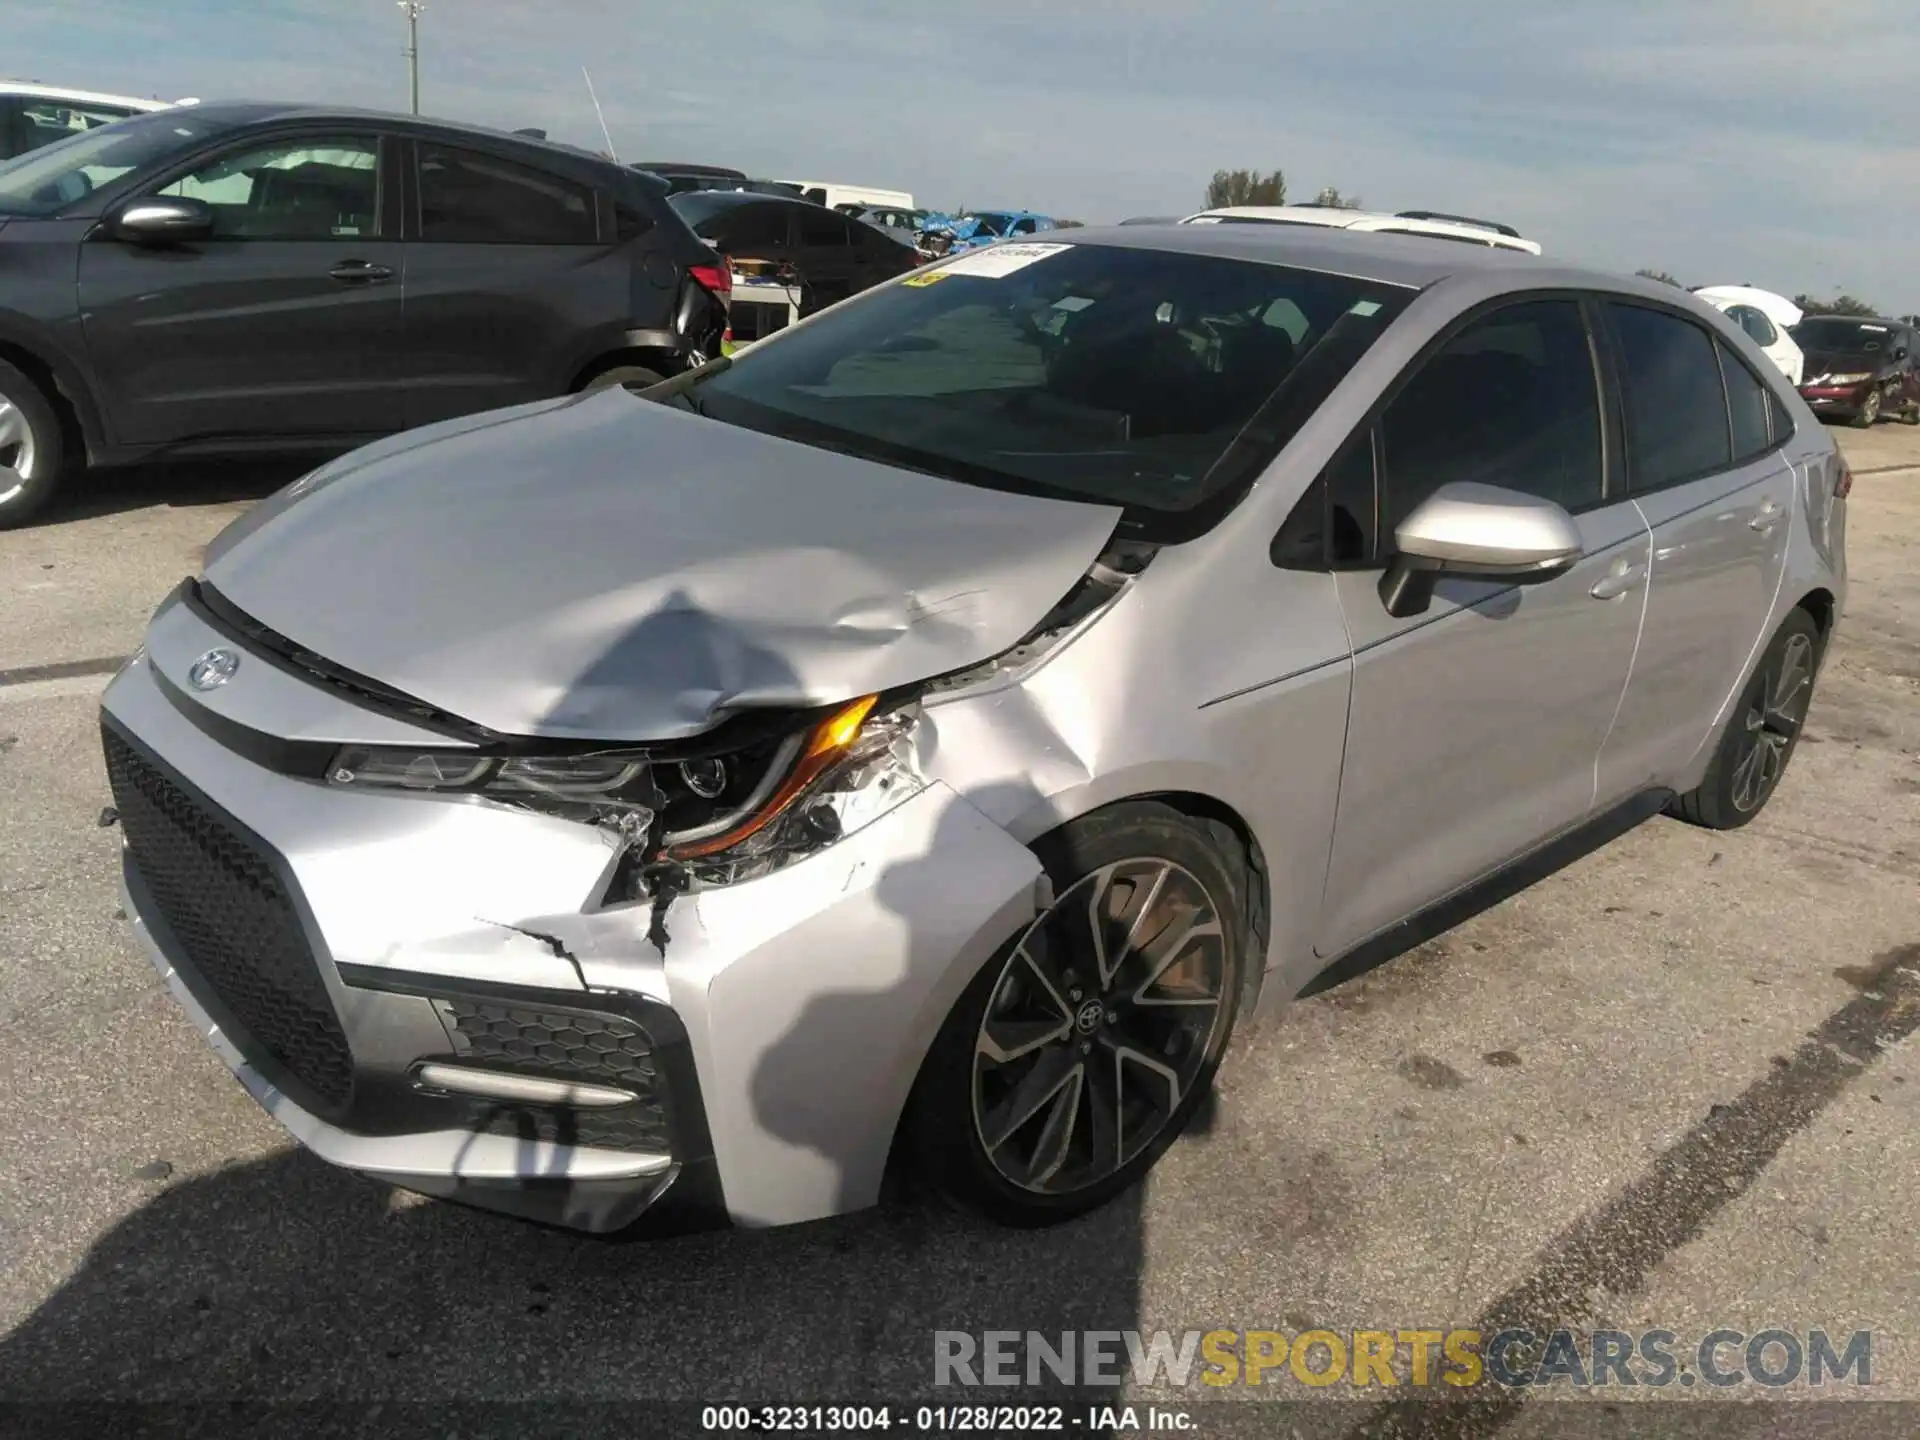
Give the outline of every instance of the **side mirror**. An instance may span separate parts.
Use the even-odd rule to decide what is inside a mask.
[[[1441,486],[1400,523],[1394,534],[1396,553],[1378,588],[1388,613],[1400,619],[1425,612],[1430,603],[1436,581],[1442,574],[1503,580],[1517,584],[1534,583],[1562,575],[1582,557],[1582,546],[1576,521],[1563,507],[1551,501],[1504,488],[1474,483],[1452,483]]]
[[[210,206],[197,199],[174,197],[146,197],[130,201],[111,218],[107,231],[115,238],[139,244],[160,244],[209,238],[213,231],[214,217]]]

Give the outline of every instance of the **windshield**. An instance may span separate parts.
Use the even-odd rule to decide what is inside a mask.
[[[1136,535],[1164,541],[1198,534],[1217,521],[1398,313],[1413,291],[1362,279],[1220,257],[1096,245],[1044,243],[988,247],[836,306],[788,334],[663,392],[720,421],[992,488],[1120,505]]]
[[[51,215],[135,170],[148,168],[228,127],[190,109],[170,109],[125,119],[51,144],[0,165],[0,213],[19,215]]]
[[[1790,328],[1789,332],[1802,349],[1850,354],[1866,354],[1879,352],[1888,345],[1892,327],[1872,322],[1866,322],[1845,318],[1820,317],[1806,320]]]

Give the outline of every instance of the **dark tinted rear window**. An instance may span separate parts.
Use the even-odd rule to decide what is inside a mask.
[[[1668,312],[1610,302],[1608,308],[1623,367],[1627,432],[1635,491],[1654,489],[1728,466],[1731,462],[1727,408],[1714,341],[1703,327]]]
[[[547,172],[485,154],[423,143],[419,148],[421,239],[441,243],[591,244],[598,238],[595,199],[592,189]]]
[[[1138,534],[1194,534],[1231,503],[1402,308],[1411,291],[1360,279],[1218,257],[1090,245],[1040,243],[982,250],[835,307],[784,339],[703,377],[689,397],[712,418],[987,486],[1125,505]]]
[[[1862,321],[1849,318],[1816,317],[1804,320],[1790,329],[1790,333],[1804,350],[1828,351],[1846,354],[1863,354],[1882,353],[1892,348],[1894,327],[1874,321]]]

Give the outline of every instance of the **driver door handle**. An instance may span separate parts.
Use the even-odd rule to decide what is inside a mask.
[[[1763,533],[1771,530],[1783,514],[1783,509],[1769,498],[1762,504],[1749,522],[1750,528]]]
[[[390,267],[362,260],[345,260],[333,266],[328,273],[332,279],[345,283],[378,283],[391,279],[394,273]]]
[[[1639,587],[1646,577],[1647,569],[1646,564],[1619,559],[1615,561],[1607,573],[1591,587],[1589,594],[1595,599],[1610,600],[1625,594]]]

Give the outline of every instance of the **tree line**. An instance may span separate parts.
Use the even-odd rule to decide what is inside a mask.
[[[1264,173],[1256,169],[1222,169],[1215,172],[1206,189],[1205,208],[1212,209],[1240,206],[1281,206],[1287,203],[1287,186],[1284,171],[1277,169]],[[1360,197],[1344,195],[1336,186],[1328,185],[1320,190],[1312,203],[1316,206],[1359,210],[1362,204]]]

